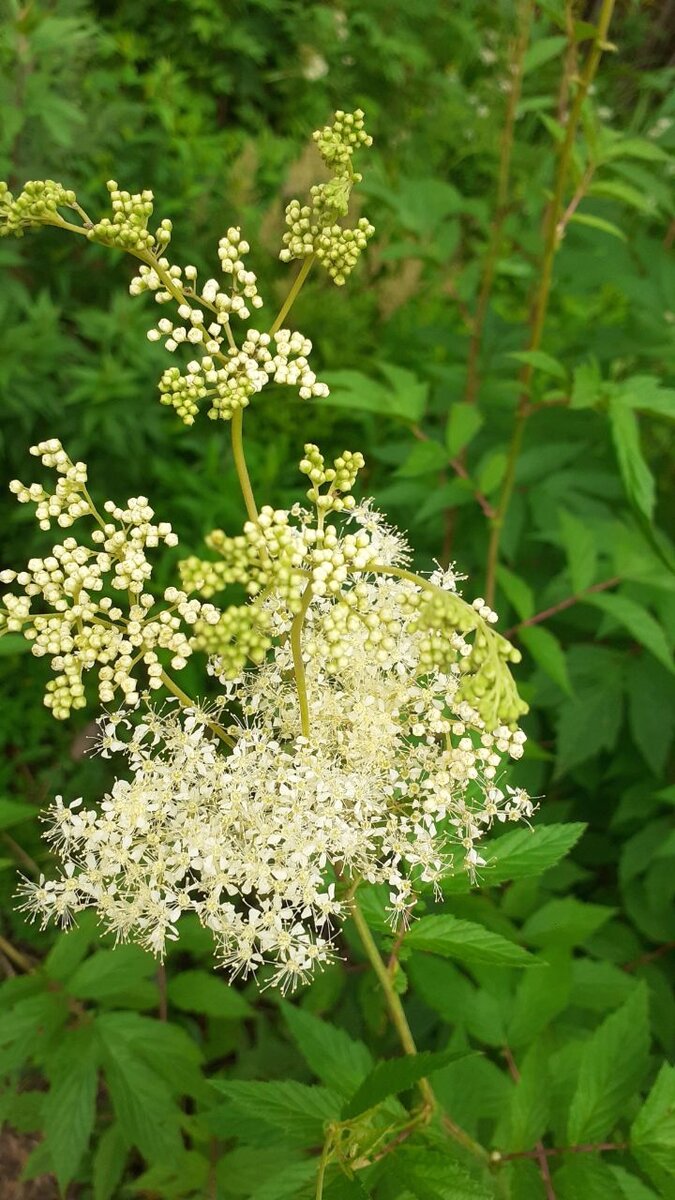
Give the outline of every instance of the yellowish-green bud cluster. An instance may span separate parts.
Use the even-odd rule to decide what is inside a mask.
[[[519,697],[507,664],[520,662],[521,655],[515,646],[489,627],[495,616],[481,598],[470,607],[460,597],[449,592],[434,590],[426,599],[412,628],[424,632],[421,663],[429,669],[435,668],[446,669],[459,650],[458,666],[462,675],[459,695],[478,712],[488,728],[493,728],[497,722],[513,726],[528,708]]]
[[[116,181],[112,180],[106,184],[110,195],[113,218],[104,217],[89,229],[87,235],[90,239],[128,251],[139,252],[148,252],[154,247],[156,240],[146,227],[153,212],[153,193],[149,190],[134,194],[119,189]],[[162,223],[162,230],[170,235],[170,224]]]
[[[343,285],[375,230],[366,218],[359,219],[355,228],[345,228],[338,222],[347,215],[352,186],[362,178],[352,168],[352,157],[356,148],[372,145],[372,139],[365,131],[362,110],[352,113],[336,112],[334,122],[313,135],[323,159],[333,176],[329,181],[315,185],[310,189],[310,203],[302,205],[296,198],[287,205],[285,216],[287,229],[283,237],[283,248],[279,257],[286,262],[314,255],[337,285]]]
[[[270,615],[266,610],[247,605],[226,607],[221,613],[218,622],[212,625],[205,622],[198,622],[195,627],[195,633],[192,643],[194,649],[205,652],[214,660],[213,671],[222,679],[234,679],[239,676],[245,667],[251,664],[258,666],[263,663],[273,643],[269,630],[271,625]]]
[[[365,462],[362,453],[345,450],[334,462],[333,467],[326,468],[324,458],[316,445],[308,443],[304,446],[305,456],[300,462],[299,470],[310,478],[312,486],[307,493],[308,498],[315,504],[320,511],[333,511],[337,512],[353,508],[355,503],[354,497],[350,495],[358,474]],[[326,482],[330,485],[327,492],[321,494],[320,489]]]
[[[36,228],[43,224],[51,222],[57,215],[58,207],[72,207],[76,200],[75,193],[54,180],[28,181],[15,200],[5,182],[0,182],[0,236],[14,235],[21,237],[25,229]]]
[[[313,132],[313,138],[321,156],[328,168],[334,171],[349,169],[354,151],[360,147],[371,147],[373,138],[365,131],[364,110],[358,109],[351,113],[346,113],[341,110],[335,111],[333,123]]]

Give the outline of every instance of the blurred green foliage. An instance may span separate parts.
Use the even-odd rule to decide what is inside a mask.
[[[329,1179],[325,1200],[484,1197],[634,1200],[675,1196],[675,1081],[663,1058],[675,1053],[672,978],[675,787],[669,782],[675,715],[672,421],[675,417],[675,270],[672,262],[675,93],[660,9],[626,0],[615,16],[608,53],[584,110],[565,203],[573,206],[559,250],[541,348],[522,360],[541,261],[541,225],[569,100],[561,83],[586,51],[597,4],[578,5],[572,52],[563,0],[536,5],[515,117],[508,201],[495,206],[522,5],[464,0],[363,0],[328,6],[284,0],[59,1],[7,2],[0,43],[0,178],[61,178],[96,213],[111,175],[131,190],[150,187],[175,227],[174,248],[210,274],[218,238],[230,223],[244,226],[263,291],[282,298],[288,281],[276,260],[286,199],[311,181],[314,168],[308,134],[337,107],[363,107],[376,142],[362,190],[378,235],[349,288],[337,292],[324,277],[311,276],[292,318],[314,342],[317,368],[333,393],[311,409],[262,400],[246,435],[255,487],[275,504],[293,502],[304,429],[329,452],[350,444],[367,454],[369,494],[411,535],[420,568],[452,557],[475,596],[484,586],[489,527],[508,465],[523,366],[530,368],[527,421],[500,543],[496,606],[524,655],[518,678],[531,707],[528,752],[517,779],[543,798],[536,825],[554,849],[524,871],[505,834],[504,868],[476,894],[450,883],[441,912],[537,951],[549,966],[532,972],[451,953],[441,938],[431,955],[411,937],[397,977],[419,1045],[426,1050],[482,1051],[438,1066],[433,1083],[447,1115],[492,1149],[518,1155],[489,1177],[414,1141],[360,1173]],[[41,968],[24,975],[10,953],[0,955],[0,1070],[7,1079],[2,1111],[29,1146],[44,1132],[26,1167],[28,1176],[54,1172],[72,1197],[310,1197],[323,1126],[356,1091],[376,1057],[397,1052],[371,977],[338,964],[306,990],[292,1009],[253,989],[235,990],[210,973],[209,949],[190,927],[167,967],[170,1022],[157,1022],[156,964],[135,948],[111,950],[87,922],[67,936],[27,929],[11,907],[17,872],[46,866],[37,813],[52,793],[97,795],[106,786],[106,763],[84,758],[86,718],[58,727],[41,705],[42,671],[11,637],[0,643],[0,808],[3,935]],[[214,524],[235,531],[243,514],[222,428],[184,429],[155,399],[161,352],[145,341],[139,302],[126,295],[130,264],[53,231],[0,245],[1,476],[23,475],[29,443],[57,434],[73,456],[87,460],[97,493],[122,499],[142,489],[191,553]],[[28,514],[2,499],[2,563],[24,560]],[[466,376],[487,257],[494,267],[473,378]],[[609,1140],[631,1151],[552,1156],[545,1170],[538,1149]],[[377,931],[385,954],[392,936]]]

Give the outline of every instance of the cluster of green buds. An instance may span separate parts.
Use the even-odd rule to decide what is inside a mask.
[[[52,180],[28,181],[18,197],[14,198],[5,181],[0,181],[0,236],[7,235],[22,236],[25,230],[35,228],[58,219],[58,210],[65,207],[72,208],[76,202],[75,192]]]
[[[329,181],[312,186],[310,190],[310,202],[303,204],[295,198],[287,205],[285,217],[287,228],[283,238],[282,261],[315,257],[338,286],[343,285],[355,266],[361,253],[374,233],[374,228],[365,217],[360,218],[352,229],[339,224],[346,217],[352,188],[362,177],[354,171],[352,160],[355,149],[372,145],[372,138],[365,132],[363,112],[345,113],[338,110],[332,123],[313,135],[322,158],[331,175]]]

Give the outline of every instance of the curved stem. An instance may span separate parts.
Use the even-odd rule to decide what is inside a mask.
[[[269,330],[270,335],[274,335],[280,328],[297,297],[311,269],[315,259],[315,255],[311,253],[304,261],[278,314]]]
[[[34,964],[27,956],[13,946],[7,939],[0,935],[0,953],[4,954],[7,959],[22,971],[29,973],[34,969]]]
[[[357,899],[354,895],[349,903],[352,916],[364,950],[382,988],[391,1019],[404,1052],[409,1055],[417,1055],[417,1048],[399,996],[395,989],[391,976],[381,956]],[[423,1079],[419,1085],[425,1104],[431,1109],[436,1108],[436,1098],[428,1081]]]
[[[231,435],[234,463],[248,516],[251,521],[257,521],[258,513],[246,463],[243,446],[243,411],[240,407],[234,414],[231,421]]]
[[[160,678],[165,687],[178,699],[182,707],[192,709],[197,707],[196,702],[186,693],[180,687],[165,671],[162,671]],[[210,730],[226,744],[231,748],[234,748],[235,742],[217,722],[205,721],[205,723]]]

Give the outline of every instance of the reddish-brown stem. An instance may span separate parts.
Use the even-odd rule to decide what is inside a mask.
[[[473,489],[472,494],[486,516],[489,518],[494,516],[494,511],[487,498],[479,489]],[[459,477],[465,480],[469,481],[469,474],[460,458],[449,459],[449,464]],[[427,434],[417,425],[412,425],[411,430],[414,437],[419,441],[426,442],[430,440]]]
[[[573,196],[562,215],[558,223],[557,230],[558,241],[561,240],[568,224],[586,194],[589,185],[595,172],[595,164],[589,164],[586,168],[579,184]]]
[[[582,592],[572,595],[510,628],[502,635],[510,639],[524,628],[534,626],[583,601],[584,597],[588,595],[598,593],[618,585],[621,581],[620,577],[616,576],[589,587]]]
[[[628,1143],[603,1142],[605,1143],[595,1143],[581,1144],[564,1147],[546,1148],[537,1149],[529,1151],[518,1151],[505,1154],[497,1152],[499,1156],[494,1160],[500,1163],[521,1159],[538,1159],[541,1154],[548,1158],[573,1153],[596,1153],[613,1151],[622,1152],[628,1149]]]
[[[623,965],[622,969],[627,972],[632,972],[636,970],[640,967],[668,954],[675,949],[675,941],[670,941],[659,946],[652,951],[647,952],[635,959]]]
[[[547,1200],[557,1200],[548,1164],[546,1153],[543,1143],[540,1139],[531,1154],[537,1161]],[[509,1073],[516,1084],[520,1081],[520,1074],[510,1048],[507,1044],[502,1051]]]

